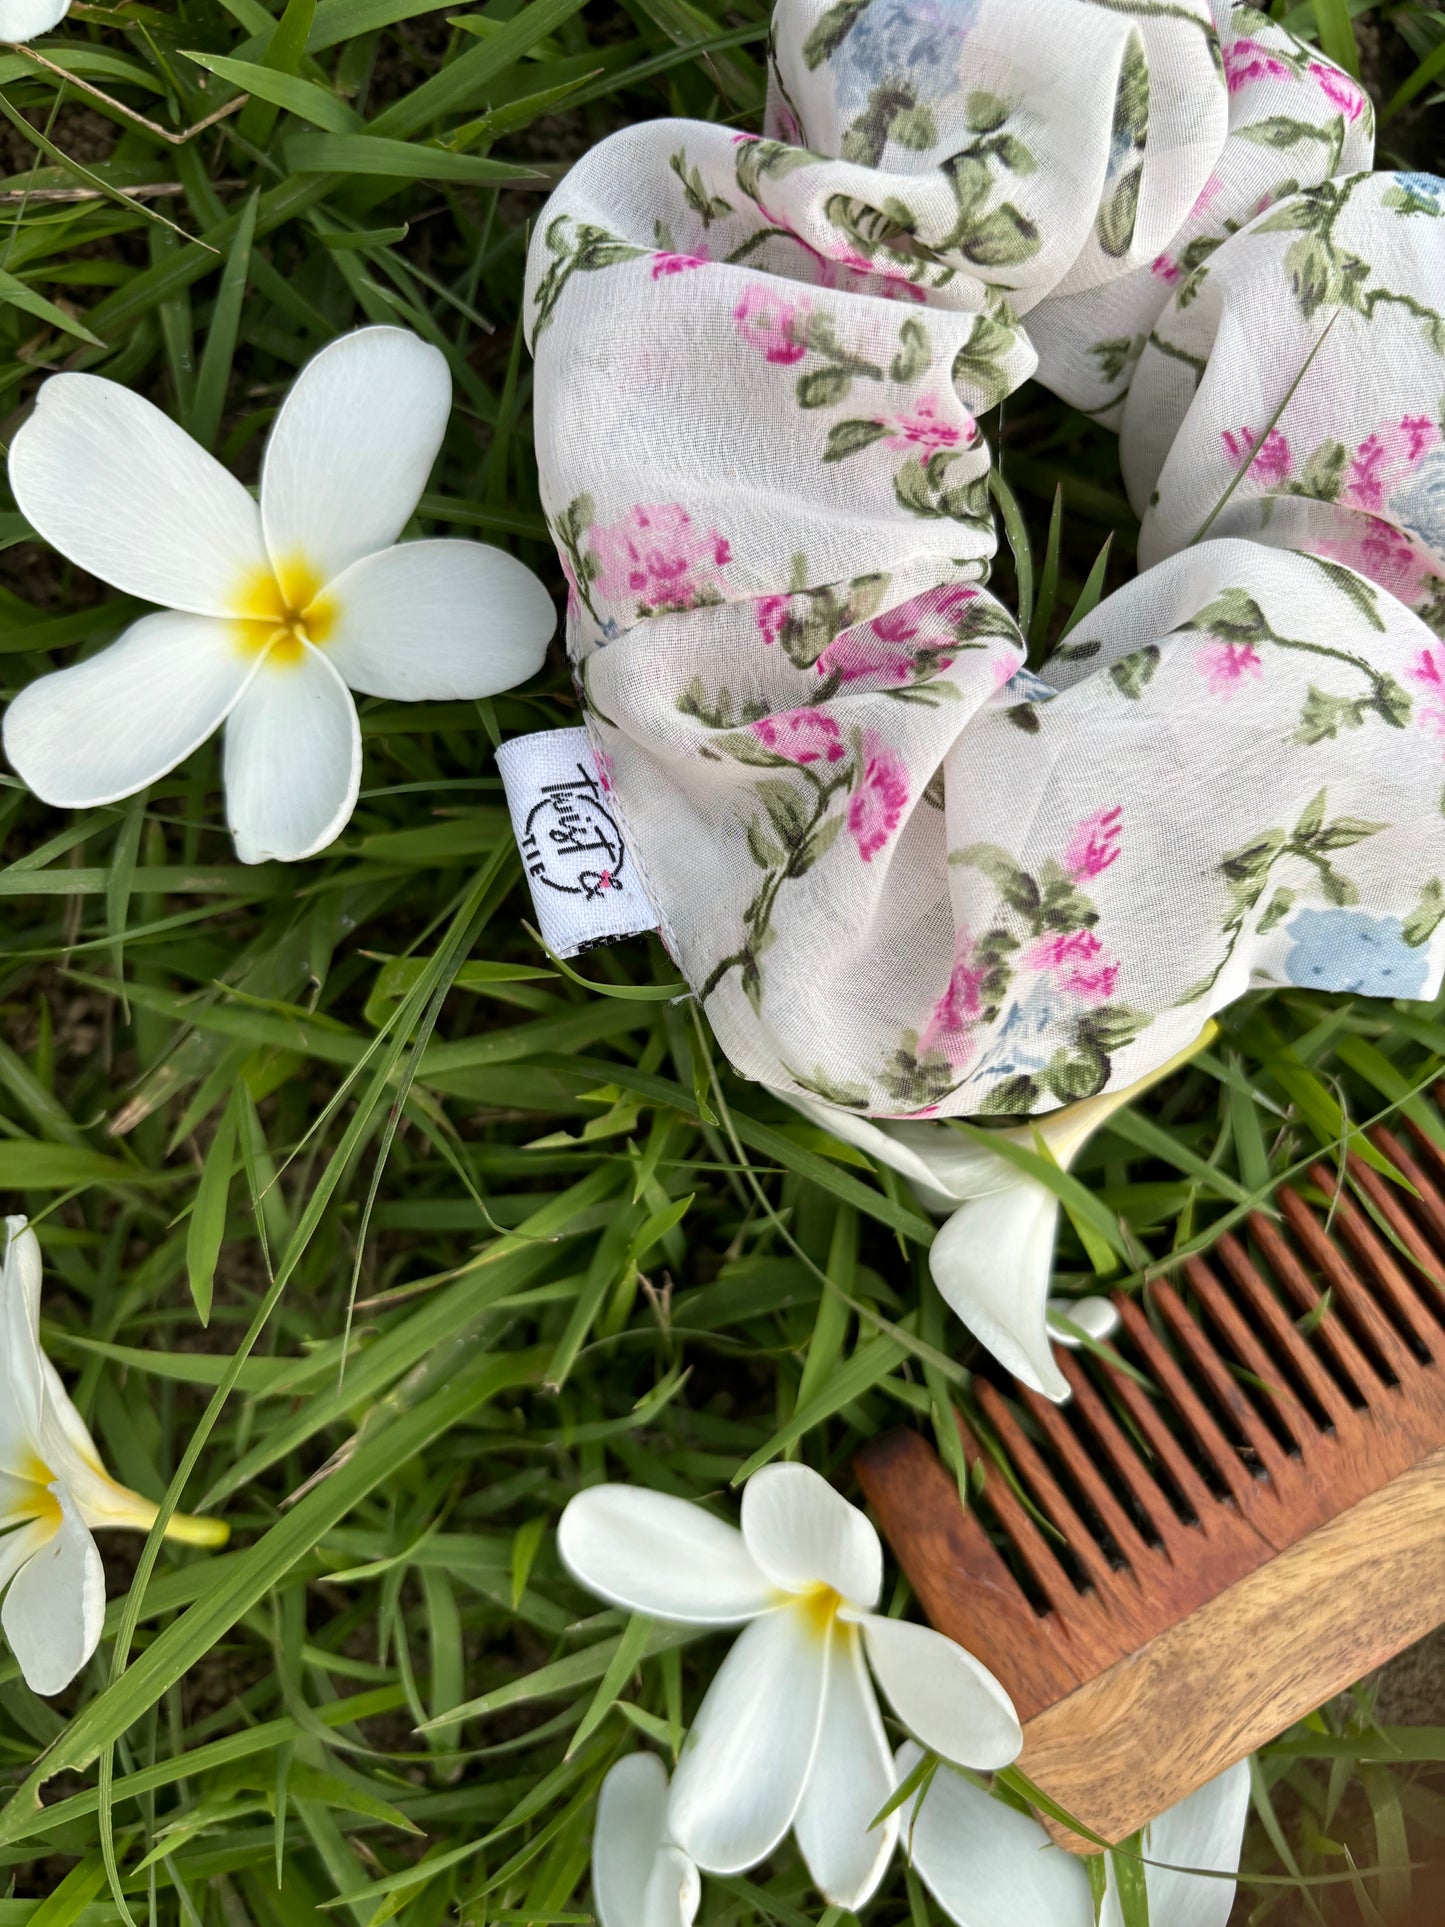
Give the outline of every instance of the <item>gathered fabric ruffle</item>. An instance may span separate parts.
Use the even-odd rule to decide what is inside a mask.
[[[1445,963],[1445,649],[1435,638],[1445,546],[1441,182],[1369,173],[1371,110],[1355,82],[1251,9],[1055,0],[783,0],[776,12],[766,138],[674,119],[627,128],[584,156],[548,204],[532,246],[527,289],[543,500],[571,588],[568,638],[601,768],[668,943],[736,1067],[771,1086],[871,1115],[1029,1113],[1135,1082],[1188,1044],[1207,1016],[1254,986],[1290,984],[1396,998],[1433,995]],[[1067,399],[1116,425],[1148,568],[1073,629],[1036,678],[1011,615],[985,586],[996,543],[981,415],[1033,373]]]

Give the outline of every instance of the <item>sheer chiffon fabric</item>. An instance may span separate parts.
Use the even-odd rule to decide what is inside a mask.
[[[1128,7],[1077,0],[785,0],[776,10],[766,137],[676,120],[631,127],[587,154],[549,202],[532,248],[527,296],[544,501],[572,588],[569,639],[598,756],[669,945],[738,1069],[773,1086],[873,1115],[1029,1113],[1130,1083],[1173,1055],[1216,1010],[1255,985],[1290,983],[1378,996],[1433,995],[1445,963],[1445,650],[1434,636],[1445,542],[1443,185],[1423,176],[1370,175],[1371,109],[1355,82],[1252,10],[1194,0]],[[1032,375],[1121,430],[1125,476],[1143,522],[1140,575],[1074,628],[1035,677],[1010,614],[985,586],[996,543],[982,415]]]

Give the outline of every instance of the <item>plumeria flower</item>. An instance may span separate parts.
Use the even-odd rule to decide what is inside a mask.
[[[68,11],[70,0],[0,0],[0,43],[22,43],[48,31],[59,23]]]
[[[593,1896],[600,1927],[691,1927],[701,1898],[698,1868],[668,1837],[668,1776],[662,1762],[655,1754],[640,1752],[621,1758],[605,1777],[598,1798],[592,1853]]]
[[[921,1879],[956,1927],[1095,1927],[1096,1918],[1088,1874],[1081,1859],[1052,1843],[1041,1825],[945,1767],[938,1769],[912,1804],[904,1829],[904,1844]],[[1237,1871],[1249,1802],[1250,1774],[1246,1759],[1151,1822],[1142,1836],[1150,1920],[1160,1927],[1227,1927],[1235,1894]],[[1098,1927],[1123,1927],[1123,1916],[1111,1857]],[[924,1757],[918,1747],[905,1744],[896,1758],[901,1781]]]
[[[1053,1355],[1050,1341],[1077,1342],[1059,1322],[1062,1318],[1099,1338],[1112,1327],[1113,1312],[1097,1298],[1071,1302],[1048,1297],[1060,1203],[1054,1190],[978,1141],[939,1123],[905,1120],[878,1123],[807,1097],[778,1092],[813,1122],[909,1179],[925,1207],[947,1217],[929,1249],[930,1272],[942,1296],[977,1340],[1024,1384],[1058,1403],[1068,1399],[1071,1390]],[[1216,1035],[1211,1021],[1192,1043],[1135,1083],[1047,1113],[997,1134],[1000,1140],[1033,1152],[1039,1148],[1066,1170],[1094,1131],[1151,1085],[1176,1070]]]
[[[361,771],[361,734],[351,691],[409,701],[483,697],[513,686],[539,669],[555,622],[550,597],[529,570],[502,551],[461,539],[396,542],[420,497],[446,428],[452,387],[443,354],[402,329],[372,326],[334,340],[303,369],[277,415],[265,453],[259,501],[153,404],[102,378],[66,373],[48,379],[10,449],[9,481],[24,517],[51,545],[94,576],[164,609],[141,618],[100,654],[30,684],[8,709],[3,744],[14,768],[45,802],[76,809],[116,801],[166,774],[225,723],[224,777],[229,824],[242,862],[311,856],[338,835],[355,806]]]
[[[6,1240],[0,1279],[0,1596],[0,1623],[28,1686],[37,1693],[56,1694],[69,1683],[95,1650],[105,1610],[104,1574],[91,1529],[121,1526],[147,1532],[158,1514],[156,1505],[114,1481],[106,1471],[87,1428],[40,1347],[38,1332],[41,1261],[38,1240],[22,1216],[5,1220]],[[177,1515],[168,1522],[167,1535],[188,1544],[210,1546],[223,1544],[229,1533],[224,1522]]]
[[[602,1484],[573,1497],[559,1525],[559,1548],[566,1566],[585,1587],[612,1603],[666,1622],[744,1627],[704,1697],[672,1784],[667,1819],[669,1838],[703,1871],[730,1874],[755,1865],[793,1828],[814,1883],[831,1904],[856,1910],[877,1888],[898,1836],[898,1813],[869,1826],[894,1789],[893,1767],[869,1667],[905,1728],[943,1757],[974,1767],[1002,1766],[1017,1756],[1023,1738],[1012,1704],[995,1677],[962,1648],[923,1625],[879,1616],[883,1549],[871,1522],[816,1473],[799,1464],[777,1464],[757,1472],[744,1488],[740,1531],[688,1501],[642,1488]]]

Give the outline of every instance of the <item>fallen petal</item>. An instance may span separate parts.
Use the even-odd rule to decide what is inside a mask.
[[[101,580],[144,600],[201,615],[226,616],[257,571],[269,569],[258,510],[245,488],[160,409],[117,383],[92,375],[65,373],[52,376],[40,388],[33,413],[12,441],[8,466],[10,486],[27,521],[58,551]]]
[[[979,1342],[1022,1382],[1054,1401],[1067,1400],[1070,1388],[1052,1357],[1047,1322],[1047,1307],[1058,1212],[1057,1198],[1044,1185],[1020,1173],[1010,1188],[961,1205],[939,1231],[929,1251],[930,1272],[942,1296]]]
[[[794,1821],[814,1761],[828,1680],[829,1640],[804,1611],[794,1608],[762,1616],[743,1629],[711,1683],[689,1735],[673,1780],[668,1819],[671,1837],[705,1872],[734,1873],[751,1867],[771,1852]]]
[[[666,1621],[730,1626],[779,1606],[778,1592],[748,1552],[741,1532],[690,1501],[640,1487],[605,1483],[582,1491],[567,1504],[558,1528],[558,1550],[565,1565],[580,1584],[610,1602]]]
[[[451,378],[443,353],[405,329],[377,325],[356,330],[333,341],[305,365],[287,395],[273,425],[264,457],[260,495],[266,546],[279,575],[300,566],[317,584],[328,584],[359,558],[392,546],[415,509],[441,445],[451,405]]]
[[[10,705],[4,720],[4,749],[13,767],[39,798],[57,807],[86,808],[128,797],[171,770],[213,734],[237,702],[258,665],[236,645],[233,626],[208,617],[167,611],[143,618],[97,655],[31,682]]]
[[[56,1694],[69,1684],[96,1649],[102,1628],[105,1605],[104,1573],[97,1547],[65,1489],[58,1483],[50,1488],[60,1507],[61,1521],[16,1571],[0,1603],[0,1623],[30,1690],[42,1694]]]
[[[916,1738],[948,1760],[980,1770],[1011,1764],[1022,1748],[1022,1730],[1011,1699],[995,1676],[965,1649],[928,1626],[869,1613],[860,1620],[873,1673],[897,1715]]]
[[[316,853],[334,840],[353,814],[362,769],[360,729],[353,699],[344,682],[319,651],[306,645],[295,662],[278,666],[268,656],[227,719],[224,764],[227,816],[239,859],[244,863],[298,860]]]
[[[877,1532],[865,1515],[811,1468],[794,1462],[765,1466],[747,1481],[741,1501],[741,1528],[748,1551],[766,1576],[785,1591],[801,1592],[814,1585],[827,1585],[851,1604],[868,1609],[878,1601],[882,1584],[882,1548]]]

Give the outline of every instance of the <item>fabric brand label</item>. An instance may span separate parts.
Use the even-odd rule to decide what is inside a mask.
[[[498,749],[497,758],[516,839],[525,864],[539,928],[550,950],[567,959],[597,945],[652,931],[659,921],[628,854],[585,729],[576,726],[511,738]]]

